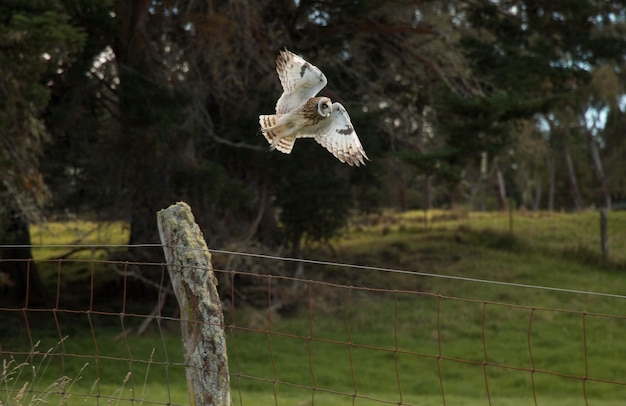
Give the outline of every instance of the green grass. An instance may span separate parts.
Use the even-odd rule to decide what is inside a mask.
[[[366,234],[394,231],[407,232],[414,231],[453,230],[464,227],[477,231],[488,231],[501,237],[505,234],[509,235],[531,247],[552,251],[559,251],[569,253],[579,251],[601,256],[600,232],[600,212],[591,210],[578,213],[514,212],[512,216],[505,212],[454,212],[438,210],[427,211],[415,211],[404,213],[387,213],[380,215],[372,215],[357,222],[358,229]],[[626,211],[608,212],[607,220],[609,243],[611,247],[610,260],[626,263]],[[363,223],[367,224],[364,228]]]
[[[537,370],[566,375],[585,375],[583,331],[586,335],[588,373],[590,377],[612,380],[623,380],[624,366],[620,357],[612,359],[609,353],[622,354],[626,347],[618,338],[626,336],[626,321],[586,316],[584,331],[582,316],[544,310],[536,310],[476,302],[460,302],[456,300],[415,294],[370,293],[366,295],[354,294],[345,320],[338,314],[313,314],[311,326],[305,314],[298,320],[282,320],[274,330],[283,334],[299,334],[305,336],[297,339],[270,335],[271,351],[267,343],[268,339],[263,333],[240,333],[236,337],[240,371],[272,381],[276,370],[276,379],[294,384],[347,393],[356,391],[359,395],[395,402],[399,400],[398,379],[404,398],[418,404],[422,396],[433,399],[441,398],[440,379],[437,359],[441,342],[441,378],[447,396],[466,397],[468,402],[483,403],[487,398],[484,374],[485,347],[490,362],[510,367],[488,366],[487,373],[491,396],[509,399],[510,404],[527,404],[533,395],[530,368],[534,365]],[[538,371],[534,374],[536,397],[546,399],[562,396],[564,404],[584,404],[583,383],[580,379],[561,378]],[[615,404],[626,396],[626,389],[621,386],[587,382],[587,398]],[[244,387],[246,392],[272,387],[268,382]],[[320,341],[329,338],[343,344]],[[530,355],[529,343],[532,347],[533,362]]]
[[[332,282],[328,284],[312,283],[304,293],[305,303],[293,316],[272,312],[270,325],[267,310],[255,310],[236,302],[236,315],[226,312],[232,394],[235,405],[379,405],[385,403],[431,405],[455,405],[519,405],[536,404],[545,405],[621,405],[626,397],[626,386],[596,381],[626,381],[626,368],[621,355],[626,353],[626,308],[621,298],[359,269],[307,265],[304,278]],[[515,214],[510,234],[508,214],[432,211],[424,223],[423,212],[389,213],[356,219],[343,236],[332,242],[334,253],[322,248],[309,250],[306,256],[325,260],[492,281],[619,294],[626,292],[625,264],[626,212],[609,213],[611,256],[607,262],[600,255],[597,212],[574,214]],[[46,388],[64,375],[72,379],[71,391],[89,395],[84,399],[74,393],[67,404],[95,404],[93,395],[100,393],[103,404],[129,404],[130,398],[188,404],[178,326],[165,325],[164,340],[154,326],[144,337],[122,336],[119,318],[94,315],[95,343],[85,315],[62,317],[60,334],[51,316],[33,315],[29,323],[42,353],[58,344],[59,334],[70,336],[55,352],[64,356],[49,356],[47,363],[35,361],[37,376],[23,372],[18,384],[0,385],[0,399],[6,404],[29,379],[38,382],[37,388]],[[29,350],[21,314],[16,315],[13,323],[0,326],[2,351]],[[124,225],[114,225],[108,241],[122,239]],[[126,328],[136,326],[141,320],[129,316],[124,320]],[[62,393],[49,396],[48,403],[61,404]],[[59,225],[56,239],[71,240]],[[251,279],[261,286],[268,281]],[[377,292],[359,287],[377,287]],[[79,222],[71,229],[82,230]],[[585,375],[593,380],[577,379]]]
[[[26,393],[32,404],[34,399],[43,396],[37,392],[48,392],[47,388],[54,387],[61,377],[67,377],[67,384],[57,386],[54,391],[45,394],[49,403],[57,404],[62,398],[69,397],[69,404],[77,404],[79,399],[88,399],[88,405],[98,396],[103,399],[103,403],[131,399],[141,399],[145,401],[161,401],[170,397],[173,403],[186,404],[186,399],[184,371],[180,338],[176,334],[166,335],[162,344],[160,337],[150,334],[140,337],[131,336],[126,338],[120,337],[119,331],[109,327],[105,329],[96,328],[94,338],[88,328],[82,328],[75,333],[62,339],[52,332],[34,329],[35,336],[41,336],[34,345],[35,354],[14,354],[10,357],[2,357],[9,363],[5,370],[11,379],[0,380],[0,404],[12,404],[8,399],[14,399],[21,388],[28,383]],[[18,345],[12,340],[4,340],[5,351],[19,351]],[[168,389],[164,382],[169,382],[170,388],[168,396]]]
[[[129,233],[128,226],[123,222],[99,222],[75,220],[64,222],[48,222],[32,226],[30,232],[32,245],[78,245],[101,244],[127,244]],[[77,250],[73,248],[55,247],[42,247],[33,249],[34,259],[39,260],[51,259],[69,255],[70,258],[79,259],[99,259],[106,258],[107,250],[103,248],[85,249]]]

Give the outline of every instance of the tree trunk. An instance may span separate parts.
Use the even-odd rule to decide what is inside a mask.
[[[603,201],[604,206],[607,210],[611,210],[611,197],[606,180],[600,155],[597,143],[591,131],[587,130],[586,133],[588,139],[590,152],[594,169],[595,174],[599,184],[600,192],[602,195],[604,202]]]
[[[432,205],[431,186],[431,178],[430,174],[426,173],[424,176],[424,180],[425,200],[425,210],[429,210],[432,209]]]
[[[46,304],[49,298],[35,262],[32,259],[32,253],[29,226],[16,210],[10,209],[5,212],[5,218],[0,220],[0,234],[3,244],[19,245],[19,247],[0,248],[0,272],[7,274],[12,282],[12,296],[14,301],[25,307],[40,306]]]
[[[129,244],[146,244],[158,242],[158,236],[156,228],[153,221],[151,223],[149,219],[154,217],[154,212],[156,212],[154,204],[147,204],[143,205],[134,200],[131,204],[131,213],[129,225],[130,231]],[[149,215],[150,212],[153,215]]]
[[[399,164],[396,164],[396,170],[398,177],[397,176],[398,184],[397,182],[398,190],[398,196],[400,207],[401,212],[406,212],[408,209],[408,204],[406,194],[406,188],[407,186],[404,177],[402,169]]]
[[[554,209],[555,184],[556,165],[554,157],[551,157],[549,163],[549,186],[548,207],[548,211],[553,213]]]
[[[176,119],[175,112],[169,110],[175,102],[168,84],[160,58],[158,39],[151,25],[160,20],[150,10],[154,3],[149,0],[116,1],[117,36],[114,50],[119,73],[120,84],[117,88],[120,130],[115,145],[118,154],[116,162],[121,168],[122,189],[125,189],[130,209],[130,244],[152,243],[158,241],[158,234],[154,222],[154,213],[171,199],[171,189],[168,168],[177,157],[177,150],[171,145],[171,139],[175,137],[176,129],[170,126]]]
[[[603,256],[604,260],[609,260],[609,241],[608,237],[607,214],[607,208],[602,208],[600,211],[601,245],[601,249]]]
[[[479,181],[479,188],[478,192],[479,196],[479,211],[484,212],[486,211],[486,202],[485,189],[486,175],[482,174],[480,174]]]
[[[541,199],[542,195],[542,177],[540,173],[535,174],[535,194],[533,204],[533,211],[537,212],[540,208]]]
[[[506,196],[506,192],[504,179],[501,171],[498,169],[496,172],[496,180],[497,186],[496,184],[497,196],[500,210],[506,210],[507,206]]]
[[[577,211],[580,211],[584,209],[584,204],[578,185],[573,163],[569,150],[566,146],[564,149],[565,158],[568,171],[568,175],[574,206]]]

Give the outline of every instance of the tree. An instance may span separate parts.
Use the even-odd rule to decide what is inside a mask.
[[[82,67],[89,75],[66,75],[68,82],[57,88],[59,106],[50,117],[64,117],[60,112],[87,111],[91,122],[80,127],[95,130],[84,136],[95,144],[82,143],[84,153],[75,153],[77,187],[70,193],[80,192],[83,200],[89,199],[88,209],[104,202],[119,209],[114,211],[131,219],[131,242],[145,242],[156,236],[152,231],[154,211],[173,199],[186,199],[202,213],[198,220],[222,240],[248,234],[252,230],[273,229],[273,225],[257,221],[259,210],[270,212],[281,208],[271,202],[272,192],[285,196],[281,188],[290,186],[274,174],[282,166],[279,155],[264,155],[267,147],[257,133],[257,114],[272,110],[280,91],[274,67],[277,50],[286,45],[295,51],[306,50],[306,56],[323,69],[332,84],[323,92],[347,104],[360,135],[371,146],[373,160],[383,156],[398,130],[381,123],[400,116],[411,126],[411,112],[393,100],[406,93],[406,83],[417,90],[426,83],[447,82],[458,75],[439,66],[455,56],[442,53],[436,62],[423,56],[440,52],[441,33],[415,18],[415,7],[399,0],[391,7],[372,1],[341,1],[330,6],[313,2],[288,2],[260,1],[245,7],[235,2],[140,2],[114,2],[105,14],[105,7],[72,7],[72,14],[77,24],[90,24],[84,27],[90,38],[84,60],[93,62]],[[371,175],[351,178],[352,186],[359,180],[358,191],[375,189],[373,171],[363,169]],[[78,88],[91,93],[93,97],[77,97],[82,103],[62,106],[68,91],[76,93]],[[309,168],[295,164],[290,173],[307,178]],[[65,136],[70,134],[57,119],[55,126]],[[391,75],[385,58],[393,64],[396,75]],[[307,39],[314,35],[319,41],[314,45]],[[416,45],[429,52],[415,53]],[[325,194],[325,186],[320,184],[319,194]],[[65,173],[61,165],[55,173]],[[427,80],[419,80],[426,71]],[[262,215],[265,220],[276,216]]]
[[[325,165],[312,165],[307,172],[299,172],[294,176],[285,176],[277,196],[277,205],[282,208],[280,218],[284,228],[284,233],[292,249],[291,253],[292,257],[299,257],[302,243],[306,241],[327,242],[342,227],[346,225],[349,218],[352,202],[348,179],[339,175],[339,171],[333,170],[332,166],[337,164],[326,159],[320,159]]]
[[[491,105],[485,113],[474,112],[479,120],[492,114],[490,121],[493,126],[500,127],[505,123],[530,118],[534,115],[573,117],[567,120],[550,118],[554,128],[564,126],[560,131],[562,136],[558,144],[565,152],[570,182],[574,186],[573,165],[571,152],[574,139],[570,126],[576,119],[583,132],[588,128],[580,119],[588,109],[583,107],[589,100],[584,95],[592,77],[592,71],[598,66],[623,64],[623,55],[626,48],[626,41],[622,33],[624,1],[599,2],[588,0],[561,2],[548,2],[536,0],[509,2],[495,2],[484,0],[466,4],[467,22],[462,26],[463,36],[461,42],[481,79],[486,98],[500,97],[501,106]],[[599,162],[595,138],[587,138],[600,186],[607,194]],[[582,206],[580,192],[574,192],[574,207]],[[498,111],[512,110],[513,114],[492,115]],[[478,123],[469,116],[470,122]]]
[[[588,141],[590,155],[598,185],[598,195],[601,206],[610,209],[612,204],[612,197],[601,154],[601,144],[605,144],[603,133],[605,116],[610,110],[619,111],[619,100],[624,92],[624,87],[620,82],[616,70],[622,70],[612,64],[606,64],[599,67],[592,72],[592,80],[586,88],[581,90],[583,102],[579,114],[581,127]]]
[[[59,72],[63,72],[71,64],[73,53],[80,49],[84,38],[81,32],[70,25],[59,1],[43,3],[38,1],[27,0],[23,1],[6,1],[0,4],[0,103],[0,239],[5,243],[26,246],[0,249],[0,258],[17,260],[0,263],[0,271],[8,273],[15,284],[14,292],[17,300],[23,299],[29,287],[32,298],[44,298],[44,289],[35,266],[28,261],[32,256],[30,249],[29,223],[41,220],[41,210],[48,197],[48,192],[38,165],[48,134],[39,114],[48,104],[51,86]]]
[[[622,175],[626,169],[626,160],[623,159],[626,155],[626,141],[624,135],[624,128],[626,128],[626,110],[625,106],[617,106],[617,109],[611,109],[607,116],[607,122],[602,135],[605,145],[604,149],[605,153],[605,157],[607,180],[610,189],[612,193],[612,199],[614,203],[614,208],[618,207],[623,208],[626,203],[626,178]]]
[[[567,114],[568,102],[590,78],[589,69],[618,54],[620,38],[582,17],[588,11],[604,24],[612,24],[611,19],[603,20],[620,2],[610,2],[607,10],[592,2],[544,4],[538,1],[502,2],[423,2],[358,0],[320,1],[180,2],[143,0],[135,2],[65,2],[73,21],[89,35],[79,62],[59,76],[53,86],[53,104],[45,120],[57,143],[49,157],[50,184],[55,184],[56,201],[62,208],[68,201],[87,212],[130,220],[132,242],[147,242],[155,239],[154,212],[175,200],[185,199],[193,206],[212,244],[256,236],[276,244],[280,226],[303,226],[285,210],[291,193],[313,193],[323,196],[330,184],[315,181],[308,190],[280,173],[285,168],[292,179],[308,179],[319,170],[301,157],[323,152],[299,143],[290,157],[267,152],[267,145],[258,133],[258,114],[272,111],[281,90],[274,68],[276,54],[283,46],[300,53],[323,70],[330,82],[321,93],[345,104],[372,162],[355,172],[341,166],[319,169],[340,180],[346,198],[328,200],[337,204],[337,212],[367,200],[367,209],[393,201],[385,190],[405,191],[417,173],[424,178],[424,192],[431,197],[441,185],[451,205],[460,195],[458,186],[486,152],[492,167],[508,162],[503,152],[522,144],[523,129],[539,115]],[[562,144],[570,147],[574,161],[579,160],[578,135],[564,130]],[[502,178],[512,183],[517,177],[501,166]],[[72,174],[72,184],[62,183],[67,173]],[[557,145],[545,136],[545,146]],[[78,131],[67,123],[81,123]],[[60,162],[67,150],[71,159]],[[584,199],[589,194],[582,182]]]

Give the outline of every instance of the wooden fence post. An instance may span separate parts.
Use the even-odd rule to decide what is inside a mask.
[[[189,206],[185,203],[181,202],[157,212],[158,228],[173,288],[180,307],[183,345],[190,402],[191,405],[231,406],[229,370],[222,309],[216,286],[217,282],[212,269],[210,253]]]

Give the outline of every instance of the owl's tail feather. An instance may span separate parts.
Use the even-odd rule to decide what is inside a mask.
[[[270,145],[270,151],[275,149],[281,152],[288,154],[292,151],[296,138],[293,136],[288,136],[286,132],[288,128],[283,128],[283,126],[277,124],[277,115],[259,115],[259,121],[262,133]]]

